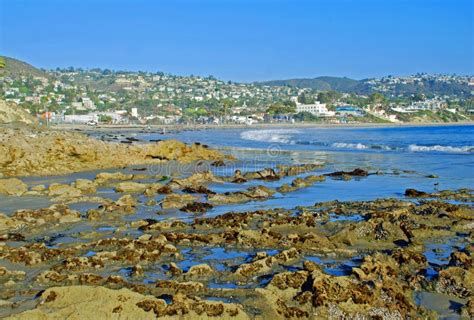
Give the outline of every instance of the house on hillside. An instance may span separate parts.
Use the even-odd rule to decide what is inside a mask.
[[[329,111],[327,108],[326,104],[316,101],[315,103],[311,104],[306,104],[296,103],[296,111],[297,113],[304,112],[308,112],[314,115],[321,117],[328,117],[336,115],[333,111]]]

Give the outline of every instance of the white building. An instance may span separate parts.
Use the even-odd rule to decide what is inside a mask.
[[[89,122],[90,121],[98,122],[98,115],[95,113],[88,113],[90,114],[82,115],[64,115],[64,117],[63,121],[66,123],[77,123],[84,124]]]
[[[94,103],[90,98],[84,97],[83,96],[82,101],[83,105],[85,109],[94,110],[96,109],[96,107]]]
[[[296,111],[297,113],[304,112],[308,112],[317,116],[325,117],[334,116],[336,112],[330,111],[327,109],[326,104],[317,101],[313,104],[301,104],[297,102],[296,105]]]
[[[443,108],[447,105],[446,104],[445,102],[437,99],[431,99],[427,100],[414,102],[412,104],[405,108],[408,111],[419,111],[428,110],[435,111]]]

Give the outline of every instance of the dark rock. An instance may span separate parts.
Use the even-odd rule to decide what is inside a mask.
[[[204,186],[200,185],[198,186],[188,186],[181,190],[186,193],[191,193],[208,194],[217,194],[213,191],[212,191]]]
[[[352,171],[338,171],[327,174],[325,174],[326,176],[337,177],[349,176],[358,177],[364,177],[369,175],[369,173],[363,169],[357,168]]]
[[[410,197],[428,197],[429,195],[428,193],[421,191],[417,191],[419,190],[409,188],[405,190],[405,196]]]
[[[213,205],[209,204],[210,203],[192,202],[194,203],[190,203],[181,208],[180,211],[192,213],[203,213],[207,211],[208,210],[213,208]]]
[[[225,162],[221,160],[217,160],[213,162],[212,161],[211,166],[217,167],[221,167],[225,166]]]

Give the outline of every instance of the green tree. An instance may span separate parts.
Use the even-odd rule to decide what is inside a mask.
[[[284,103],[280,102],[270,105],[267,109],[266,112],[271,115],[288,114],[297,112],[296,111],[296,107],[293,105],[289,104],[285,105]]]
[[[369,102],[373,104],[380,104],[385,105],[387,104],[387,100],[385,96],[383,94],[376,92],[374,93],[372,93],[369,98]]]
[[[101,114],[99,114],[98,117],[98,121],[104,123],[111,123],[112,121],[112,117],[107,115]]]
[[[320,92],[317,97],[319,102],[323,103],[327,103],[332,104],[338,100],[342,96],[340,93],[331,90],[331,91]]]

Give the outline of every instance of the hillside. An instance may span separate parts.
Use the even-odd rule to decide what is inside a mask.
[[[50,78],[50,76],[45,72],[27,63],[13,58],[1,56],[3,57],[5,65],[4,68],[0,69],[0,76],[7,76],[16,79],[22,76],[28,76],[39,77]]]
[[[344,77],[338,77],[320,76],[322,77],[310,78],[302,78],[283,80],[277,80],[261,82],[256,83],[260,85],[277,86],[287,86],[305,88],[309,88],[317,90],[332,90],[345,92],[349,91],[353,91],[360,83],[360,81]]]

